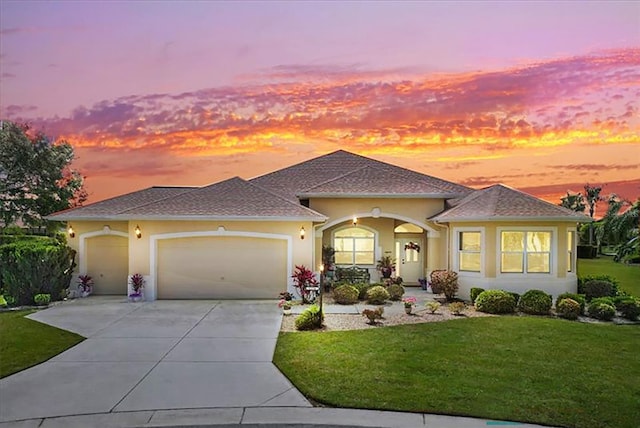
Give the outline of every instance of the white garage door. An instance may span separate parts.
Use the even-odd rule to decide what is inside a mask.
[[[88,238],[86,242],[87,272],[94,279],[93,293],[103,295],[126,295],[127,291],[128,265],[128,238],[115,235],[105,235]]]
[[[279,293],[287,289],[287,241],[276,239],[237,237],[197,237],[193,238],[166,239],[158,241],[157,264],[157,291],[159,299],[277,298]]]

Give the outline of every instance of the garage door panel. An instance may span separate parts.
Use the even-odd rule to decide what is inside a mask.
[[[115,235],[107,236],[94,237],[87,239],[87,274],[93,277],[94,282],[93,293],[100,295],[126,295],[127,291],[128,263],[128,238]]]
[[[158,241],[158,297],[168,299],[257,298],[276,298],[279,292],[286,289],[287,281],[287,242],[283,240],[256,238],[232,237],[199,237],[162,240]]]

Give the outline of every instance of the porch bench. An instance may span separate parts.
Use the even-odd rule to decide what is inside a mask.
[[[336,267],[336,279],[339,281],[347,281],[351,283],[370,283],[370,274],[368,269],[355,266],[342,268],[340,267]]]

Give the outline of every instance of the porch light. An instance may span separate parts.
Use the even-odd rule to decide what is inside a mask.
[[[71,224],[68,225],[68,230],[67,230],[70,237],[73,238],[75,237],[75,232]]]
[[[304,240],[305,236],[305,231],[304,227],[301,227],[300,232],[300,239],[303,240]]]
[[[140,228],[139,225],[136,225],[134,232],[136,237],[139,239],[142,237],[142,233]]]
[[[356,227],[358,222],[358,219],[355,215],[353,218],[353,226]]]

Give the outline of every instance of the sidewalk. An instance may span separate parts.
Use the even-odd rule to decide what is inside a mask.
[[[0,423],[0,428],[63,428],[106,427],[207,427],[212,426],[217,428],[230,427],[310,427],[375,427],[408,428],[426,427],[431,428],[482,428],[493,427],[544,428],[539,425],[526,424],[451,416],[411,413],[325,408],[306,408],[276,407],[268,408],[246,407],[244,408],[217,408],[186,410],[169,410],[122,412],[35,419],[12,422]]]

